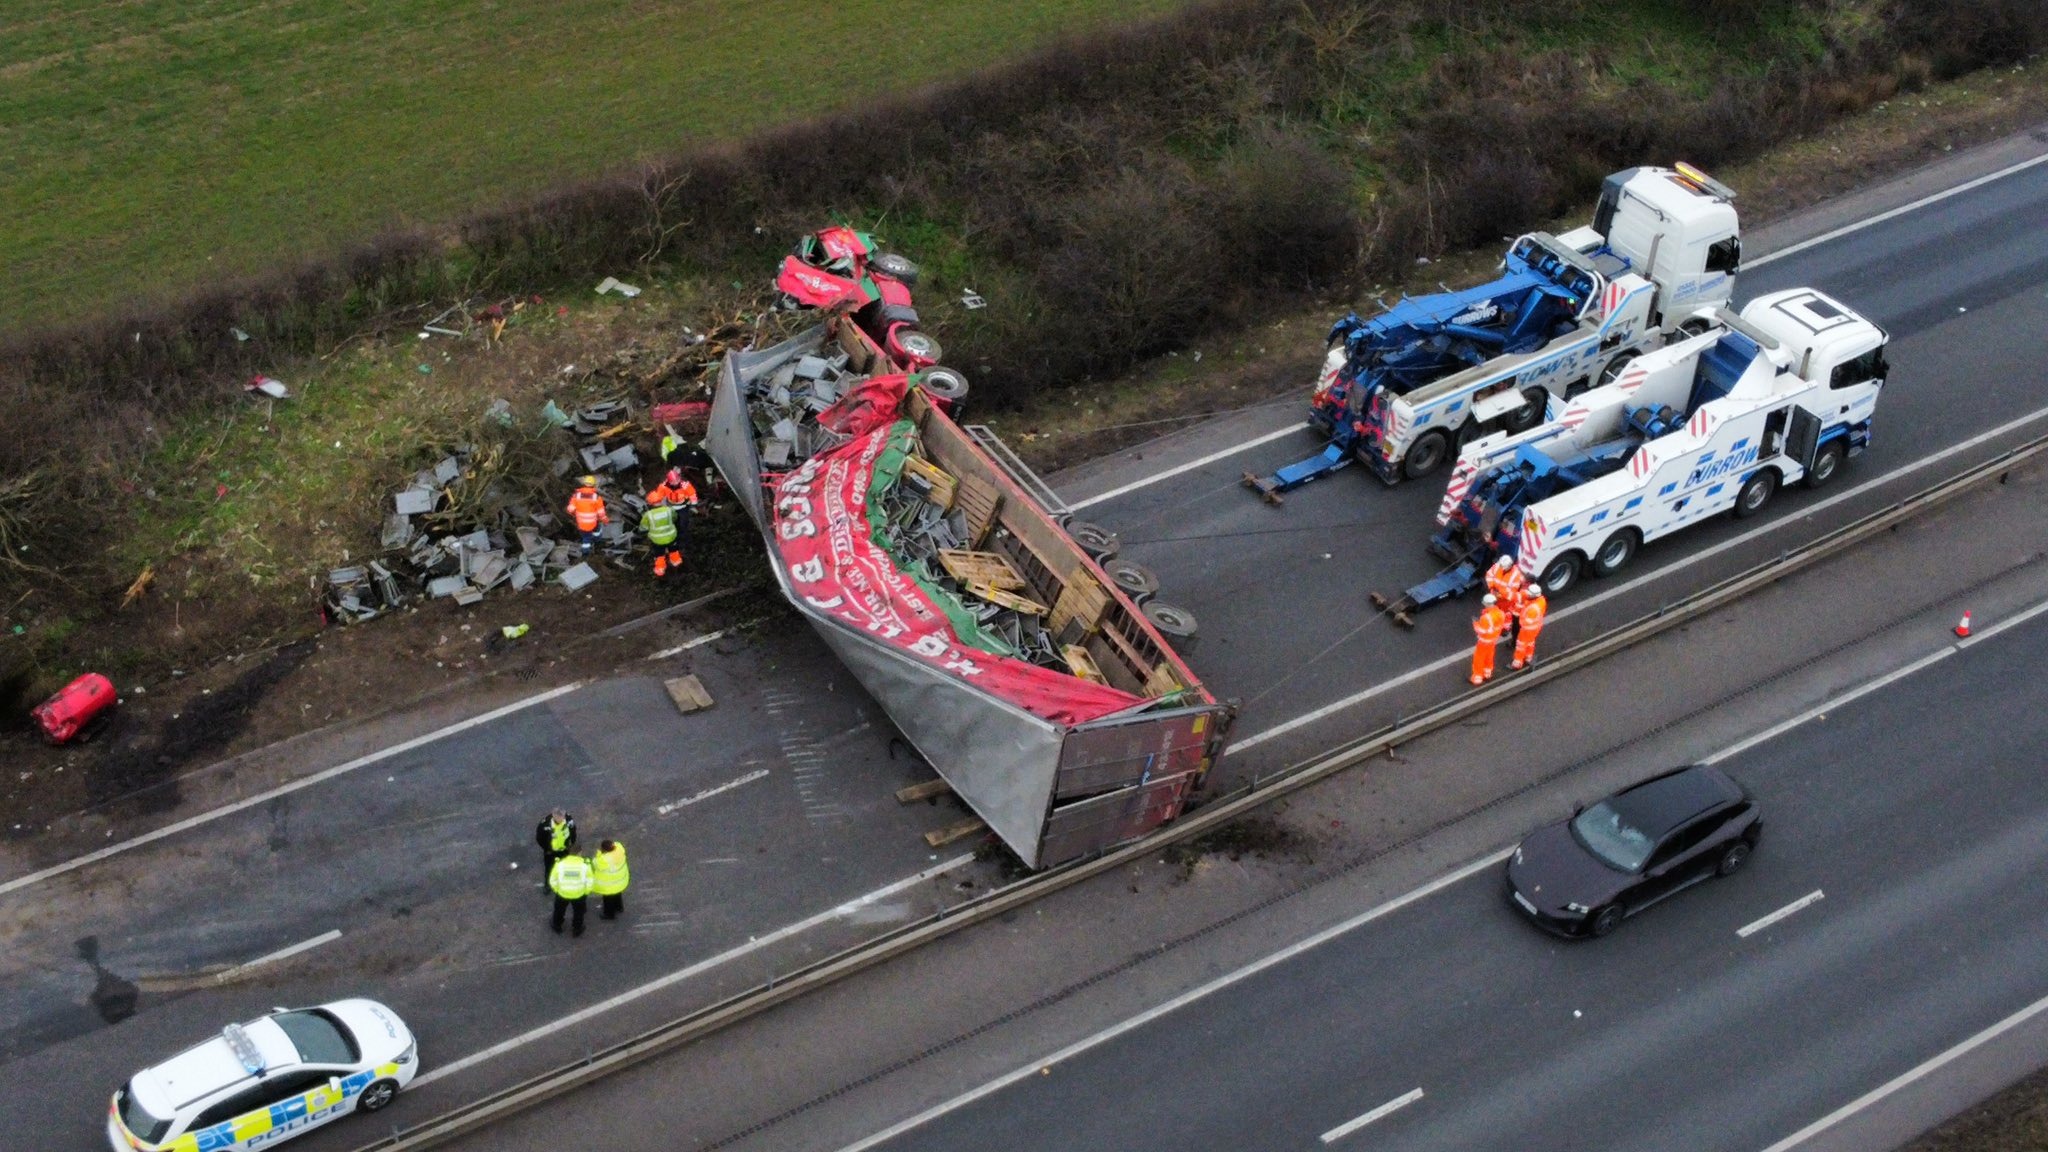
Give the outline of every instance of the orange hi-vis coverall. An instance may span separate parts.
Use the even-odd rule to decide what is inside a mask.
[[[601,525],[608,522],[609,518],[603,497],[593,487],[578,487],[571,497],[565,509],[573,519],[576,527],[581,535],[581,551],[586,554],[592,552]]]
[[[1508,620],[1506,613],[1496,604],[1485,607],[1474,622],[1476,641],[1469,681],[1475,685],[1482,684],[1491,678],[1495,665],[1497,646],[1506,635]]]
[[[1516,638],[1510,666],[1515,669],[1522,669],[1533,661],[1535,646],[1547,613],[1547,599],[1540,594],[1527,599],[1518,614]]]
[[[1524,598],[1526,579],[1509,558],[1503,556],[1487,570],[1485,580],[1488,592],[1492,594],[1505,613],[1512,615],[1518,613]]]

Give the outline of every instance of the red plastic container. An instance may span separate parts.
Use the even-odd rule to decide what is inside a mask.
[[[51,743],[62,744],[71,740],[91,721],[116,703],[118,698],[114,686],[105,676],[97,673],[88,673],[78,677],[33,710],[31,715]]]

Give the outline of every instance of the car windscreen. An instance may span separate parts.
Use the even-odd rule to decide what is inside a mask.
[[[271,1018],[288,1037],[300,1054],[301,1062],[311,1064],[352,1064],[360,1061],[360,1053],[353,1037],[347,1029],[326,1013],[316,1010],[281,1013]]]
[[[1627,818],[1624,813],[1610,800],[1601,802],[1587,809],[1572,820],[1571,829],[1578,842],[1601,861],[1619,870],[1632,873],[1640,870],[1654,847],[1654,838]]]
[[[121,1121],[128,1131],[144,1143],[155,1143],[161,1140],[172,1123],[170,1118],[154,1116],[136,1101],[132,1085],[122,1087],[118,1095],[118,1104]]]

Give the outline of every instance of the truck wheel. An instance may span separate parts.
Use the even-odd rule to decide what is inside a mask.
[[[1539,386],[1523,390],[1525,406],[1506,415],[1502,420],[1503,429],[1512,434],[1518,434],[1536,426],[1540,422],[1546,411],[1548,392]]]
[[[1838,472],[1845,458],[1845,451],[1841,440],[1834,440],[1823,446],[1810,467],[1802,478],[1801,483],[1806,489],[1818,489],[1826,485]]]
[[[1612,384],[1638,355],[1636,351],[1627,351],[1617,355],[1604,366],[1599,376],[1598,383],[1601,387]]]
[[[926,364],[935,364],[942,356],[942,348],[937,340],[921,330],[901,327],[889,333],[890,351],[903,360],[921,361]]]
[[[1755,472],[1738,492],[1733,511],[1736,518],[1747,518],[1762,510],[1776,490],[1778,482],[1777,473],[1768,467]]]
[[[1711,330],[1713,326],[1711,321],[1703,317],[1694,316],[1683,321],[1677,326],[1676,332],[1679,339],[1687,339],[1699,336]]]
[[[1088,555],[1099,563],[1114,557],[1120,549],[1120,539],[1116,534],[1099,525],[1084,521],[1071,521],[1066,528],[1067,533]]]
[[[1157,630],[1169,638],[1180,640],[1193,639],[1197,630],[1197,623],[1192,613],[1180,607],[1156,600],[1151,600],[1142,606],[1141,611]]]
[[[1103,563],[1103,569],[1113,583],[1135,601],[1142,604],[1158,593],[1161,586],[1159,578],[1150,570],[1137,562],[1122,558],[1115,558]]]
[[[1419,479],[1432,473],[1442,466],[1449,455],[1451,445],[1449,436],[1439,428],[1422,434],[1403,457],[1402,474],[1409,479]]]
[[[1544,587],[1546,597],[1557,594],[1576,585],[1584,566],[1584,557],[1578,552],[1568,552],[1553,561],[1544,570],[1538,582]]]
[[[908,287],[915,287],[919,274],[919,266],[912,261],[898,253],[884,253],[877,256],[870,262],[870,266],[874,271],[897,281]]]
[[[1634,528],[1625,528],[1615,532],[1606,539],[1591,559],[1589,567],[1592,574],[1601,577],[1611,576],[1626,567],[1636,554],[1641,542],[1640,536]]]
[[[965,398],[970,390],[969,382],[963,374],[950,368],[934,367],[916,376],[916,383],[931,397],[955,404]]]

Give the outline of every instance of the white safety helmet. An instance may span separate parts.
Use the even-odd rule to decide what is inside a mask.
[[[1483,596],[1482,603],[1485,606],[1493,606],[1497,602],[1496,598],[1493,594],[1489,593]]]
[[[1536,582],[1532,581],[1527,584],[1526,589],[1527,594],[1531,596],[1542,596],[1545,594],[1542,586]]]

